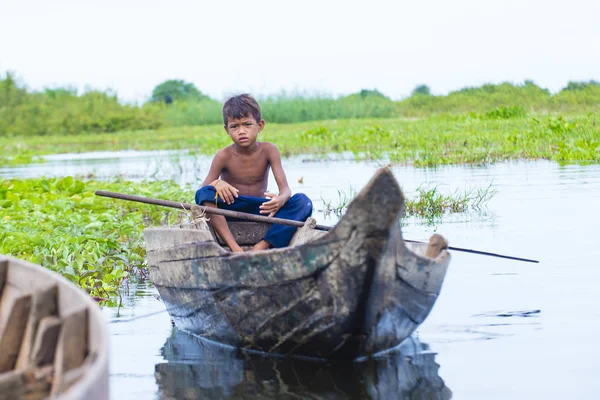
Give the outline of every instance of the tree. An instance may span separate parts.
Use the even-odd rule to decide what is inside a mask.
[[[427,85],[423,84],[421,84],[417,86],[413,90],[411,95],[413,96],[418,95],[424,95],[428,96],[431,95],[430,89]]]
[[[186,82],[182,80],[168,80],[161,83],[154,88],[151,99],[152,102],[162,102],[169,104],[175,101],[185,100],[190,101],[198,101],[208,99],[210,98],[201,92],[191,83]]]
[[[566,87],[561,90],[565,91],[579,91],[587,89],[587,88],[600,87],[600,82],[598,82],[594,80],[591,80],[587,82],[583,81],[578,82],[574,81],[569,81]]]
[[[375,89],[369,90],[371,89],[363,89],[359,92],[359,96],[364,99],[367,98],[375,98],[373,97],[379,98],[388,99],[387,97],[377,90]]]
[[[347,96],[342,99],[350,100],[390,100],[389,98],[377,90],[375,89],[363,89],[358,92]]]

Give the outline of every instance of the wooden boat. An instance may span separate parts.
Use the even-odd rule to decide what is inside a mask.
[[[0,399],[108,399],[108,330],[100,309],[86,293],[59,275],[37,265],[0,255]]]
[[[218,345],[181,331],[175,330],[167,340],[161,352],[165,360],[155,365],[155,377],[158,388],[158,397],[162,399],[179,399],[183,398],[220,399],[228,398],[243,399],[270,398],[293,399],[379,399],[384,400],[403,399],[432,399],[445,400],[451,398],[452,393],[439,375],[439,366],[435,361],[436,354],[430,350],[428,345],[411,336],[396,349],[382,357],[371,358],[361,362],[315,362],[290,358],[266,357],[243,353],[232,348]]]
[[[332,359],[349,359],[372,355],[401,343],[424,319],[432,308],[441,287],[450,258],[444,240],[437,234],[434,245],[404,243],[399,222],[404,202],[403,195],[391,171],[384,167],[374,177],[349,205],[346,213],[334,228],[325,233],[311,228],[315,222],[311,221],[297,231],[289,247],[249,253],[232,253],[224,249],[205,221],[199,220],[190,225],[161,228],[149,228],[144,231],[150,276],[177,327],[205,338],[243,348],[270,353]],[[232,231],[238,235],[238,243],[251,244],[262,237],[249,235],[250,229],[238,229],[231,223]]]

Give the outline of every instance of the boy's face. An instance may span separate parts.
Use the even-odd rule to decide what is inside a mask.
[[[253,116],[248,116],[237,119],[233,119],[228,117],[225,129],[235,144],[242,147],[249,147],[255,143],[259,132],[263,129],[265,123],[264,120],[256,121]]]

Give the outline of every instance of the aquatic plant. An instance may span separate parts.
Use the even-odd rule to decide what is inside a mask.
[[[330,217],[332,213],[338,219],[342,217],[345,213],[349,204],[356,195],[356,190],[351,186],[348,191],[342,190],[337,190],[338,198],[335,203],[331,200],[320,197],[323,204],[323,209],[322,211],[325,217],[326,218]]]
[[[319,154],[352,152],[357,160],[382,160],[396,164],[410,164],[416,166],[432,166],[450,164],[486,164],[504,160],[537,159],[548,159],[563,163],[600,163],[600,151],[597,144],[600,140],[600,114],[589,113],[575,116],[538,115],[504,118],[486,118],[470,115],[429,117],[421,119],[370,119],[309,122],[298,124],[268,124],[259,139],[276,143],[284,156],[296,154]],[[0,157],[0,165],[15,163],[18,156],[21,161],[35,160],[37,156],[47,154],[89,151],[135,149],[141,150],[184,149],[199,154],[213,155],[215,151],[232,143],[220,125],[138,131],[123,131],[112,134],[61,136],[0,138],[0,143],[6,151]]]
[[[123,181],[104,182],[93,180],[86,181],[65,177],[51,179],[41,178],[0,180],[0,208],[2,212],[0,231],[0,253],[37,263],[59,273],[80,286],[94,296],[105,299],[114,294],[122,283],[131,276],[145,276],[145,254],[142,231],[146,226],[156,226],[187,222],[189,218],[188,212],[95,196],[95,190],[107,190],[165,199],[193,199],[193,189],[180,187],[172,182],[162,181],[136,183]],[[443,195],[435,189],[418,188],[418,198],[406,201],[405,216],[419,216],[431,218],[450,212],[463,212],[484,206],[494,193],[491,189],[456,195]],[[336,204],[324,200],[324,212],[332,213],[340,219],[356,192],[352,187],[348,190],[339,190]]]
[[[95,296],[105,298],[116,291],[122,281],[130,275],[137,273],[145,268],[145,252],[141,233],[145,226],[150,225],[175,223],[188,217],[186,213],[137,203],[111,200],[93,195],[95,190],[109,190],[165,198],[193,198],[193,192],[183,189],[171,182],[155,182],[135,183],[118,181],[108,182],[78,180],[70,177],[51,179],[0,180],[0,204],[2,223],[0,227],[0,253],[37,263],[57,272],[74,282]]]
[[[462,192],[447,193],[443,193],[435,186],[430,188],[426,185],[422,185],[416,188],[416,198],[405,198],[404,218],[419,217],[431,222],[445,215],[455,213],[462,213],[474,211],[479,212],[483,211],[496,192],[491,183],[487,187],[467,190]],[[339,219],[345,214],[348,205],[356,195],[354,188],[350,187],[349,191],[341,190],[337,190],[338,196],[337,201],[321,198],[323,205],[323,211],[325,218],[333,215]]]

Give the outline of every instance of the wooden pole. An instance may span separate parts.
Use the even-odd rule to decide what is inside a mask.
[[[274,224],[279,224],[298,227],[304,226],[303,222],[273,217],[269,217],[211,207],[201,206],[206,213],[220,215],[227,217],[249,220],[250,221]],[[191,210],[192,205],[187,203],[156,199],[107,191],[98,190],[94,193],[99,196],[107,197],[137,202],[187,210]],[[448,246],[448,249],[468,253],[526,262],[539,263],[539,261],[530,259],[505,255],[494,253],[456,247]],[[327,231],[333,227],[324,225],[316,225],[315,229]],[[405,242],[420,243],[425,243],[419,241],[404,239]]]
[[[201,206],[204,212],[211,214],[221,215],[227,217],[235,218],[258,222],[273,224],[279,224],[297,227],[301,227],[305,224],[300,221],[257,215],[211,207]],[[113,192],[99,190],[94,193],[99,196],[107,197],[143,203],[169,207],[178,209],[191,210],[192,204],[150,198]],[[320,225],[316,225],[315,229],[327,231],[332,228],[330,226]]]

